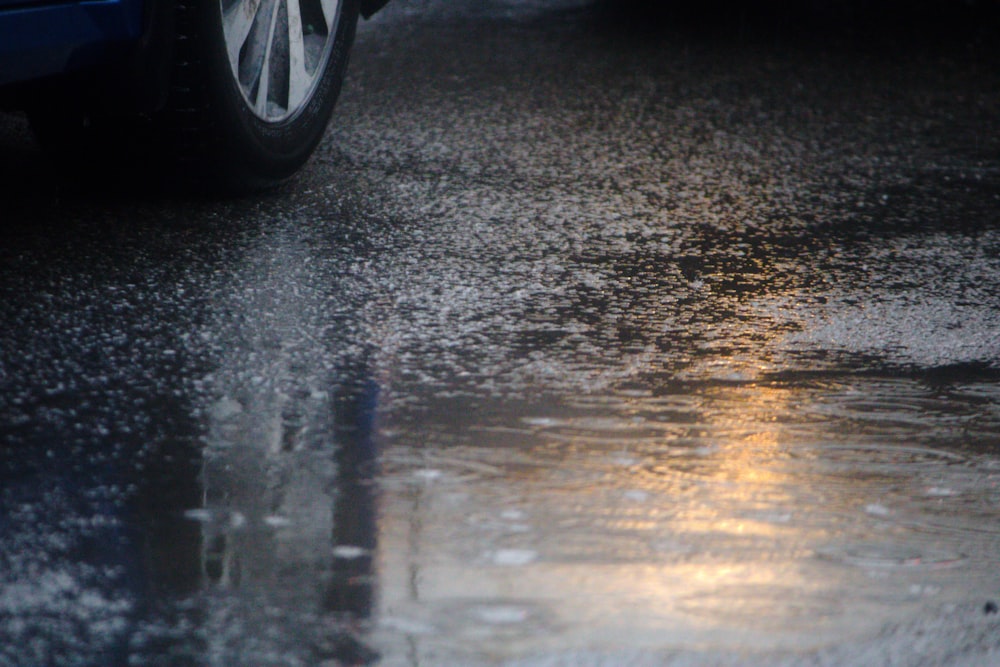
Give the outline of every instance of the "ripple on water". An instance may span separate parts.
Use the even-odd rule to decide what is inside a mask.
[[[824,444],[805,446],[790,450],[789,458],[815,466],[824,474],[882,473],[911,475],[919,468],[937,468],[962,464],[967,459],[960,454],[927,447],[894,445],[875,443],[857,443],[855,444]]]
[[[967,560],[967,556],[945,545],[935,543],[931,544],[927,540],[913,539],[901,542],[899,537],[891,541],[858,541],[850,543],[839,543],[822,546],[816,550],[816,555],[821,558],[839,562],[869,570],[937,570],[957,567]]]
[[[382,457],[380,467],[380,486],[409,485],[424,485],[458,483],[466,483],[499,477],[504,474],[503,468],[481,460],[465,451],[441,451],[413,450],[395,449]]]
[[[828,444],[799,449],[790,453],[789,472],[828,496],[833,506],[860,508],[870,519],[943,540],[1000,535],[1000,475],[975,457],[928,447],[868,444],[842,445]]]
[[[681,612],[717,623],[782,630],[796,630],[815,627],[818,620],[837,616],[842,613],[842,602],[834,595],[821,592],[805,592],[798,588],[769,584],[733,584],[681,597],[677,602],[677,607]]]
[[[521,421],[532,427],[536,436],[551,440],[587,445],[621,448],[650,446],[660,444],[667,440],[683,436],[688,427],[674,423],[650,419],[637,415],[627,416],[582,416],[567,418],[528,418]]]
[[[489,599],[470,598],[466,599],[443,599],[431,603],[437,619],[448,627],[452,639],[512,639],[519,636],[533,636],[544,635],[553,631],[551,615],[547,609],[532,600],[497,598]]]
[[[980,492],[957,493],[949,496],[923,495],[902,493],[894,495],[893,512],[886,518],[890,522],[918,533],[941,539],[972,539],[981,543],[985,537],[994,542],[1000,537],[1000,495],[995,489],[991,495]]]
[[[587,485],[599,483],[620,485],[626,477],[648,490],[677,492],[705,483],[708,477],[717,474],[716,466],[706,461],[721,451],[710,434],[710,427],[694,422],[689,415],[682,421],[674,421],[644,409],[643,413],[608,414],[604,412],[589,416],[529,418],[521,420],[532,429],[531,438],[542,445],[532,452],[539,462],[558,463],[558,473],[550,477],[562,484],[577,483]]]

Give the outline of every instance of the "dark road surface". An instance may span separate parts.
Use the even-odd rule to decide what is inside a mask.
[[[333,126],[306,172],[279,192],[236,200],[76,194],[56,181],[18,116],[0,116],[0,324],[0,665],[319,666],[351,665],[1000,665],[1000,22],[988,3],[883,18],[843,11],[780,13],[717,4],[717,17],[675,9],[656,16],[620,4],[562,0],[397,0],[361,30]]]

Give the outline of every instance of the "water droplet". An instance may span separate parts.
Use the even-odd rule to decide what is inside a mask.
[[[883,505],[876,503],[865,505],[864,511],[870,515],[880,517],[886,517],[892,514],[891,510]]]
[[[492,553],[492,560],[494,564],[504,566],[524,566],[536,560],[538,556],[536,551],[525,549],[502,549]]]
[[[379,621],[379,625],[386,629],[402,633],[408,635],[428,635],[436,633],[432,625],[414,619],[398,616],[383,616]]]
[[[211,510],[204,508],[198,508],[196,509],[191,509],[185,510],[183,516],[187,519],[204,523],[208,523],[214,521],[214,514]]]
[[[529,616],[529,611],[524,608],[512,605],[492,605],[476,607],[473,611],[474,615],[487,624],[502,625],[521,623],[527,620]]]
[[[291,525],[292,522],[286,517],[275,515],[271,515],[263,517],[263,522],[270,527],[285,527]]]
[[[356,559],[367,555],[371,552],[363,547],[352,545],[338,545],[332,548],[333,555],[337,558],[346,559]]]
[[[945,487],[933,486],[925,489],[925,495],[932,497],[949,497],[957,495],[959,494],[953,489]]]
[[[443,476],[443,472],[441,470],[433,469],[420,469],[413,472],[413,476],[425,481],[434,481],[439,479]]]

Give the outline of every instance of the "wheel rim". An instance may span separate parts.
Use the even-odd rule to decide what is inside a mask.
[[[250,110],[259,118],[267,122],[278,122],[293,117],[307,105],[324,70],[334,42],[341,0],[220,0],[224,40],[233,75]]]

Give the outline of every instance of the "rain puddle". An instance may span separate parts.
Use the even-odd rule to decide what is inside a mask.
[[[384,436],[377,565],[380,599],[372,639],[387,665],[505,661],[555,654],[569,646],[608,656],[622,650],[700,649],[796,653],[821,651],[846,641],[869,642],[888,626],[963,604],[983,605],[1000,594],[996,568],[1000,534],[1000,457],[974,433],[996,420],[997,403],[980,400],[990,386],[971,386],[943,393],[916,380],[850,378],[823,382],[707,383],[664,396],[638,391],[528,405],[491,404],[492,411],[455,409],[451,414],[481,415],[464,423],[393,430]]]

